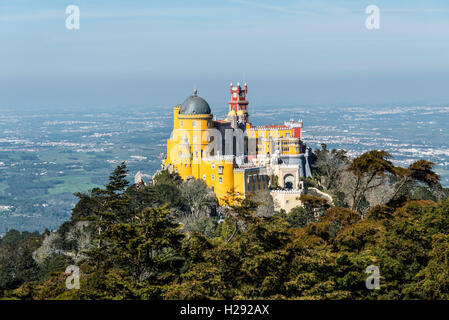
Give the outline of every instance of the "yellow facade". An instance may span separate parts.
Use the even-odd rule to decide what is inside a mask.
[[[165,167],[172,165],[174,171],[176,172],[184,179],[192,178],[204,180],[209,187],[214,191],[218,199],[223,200],[230,193],[235,193],[244,194],[243,183],[239,180],[240,173],[234,174],[234,161],[232,156],[227,156],[211,155],[206,152],[209,143],[208,138],[210,130],[213,129],[212,114],[182,115],[179,114],[180,106],[174,107],[174,120],[173,118],[174,129],[171,137],[167,141],[167,153],[165,161]],[[238,183],[234,186],[234,175]]]
[[[282,126],[267,126],[265,127],[250,127],[247,132],[249,138],[256,139],[257,150],[257,154],[260,155],[266,154],[269,152],[271,155],[274,151],[278,150],[280,155],[294,155],[299,154],[303,151],[301,145],[300,139],[295,137],[291,137],[291,128],[285,128]]]
[[[247,119],[247,110],[230,111],[226,120],[214,121],[208,105],[203,99],[197,96],[196,92],[180,106],[175,106],[173,114],[173,133],[167,141],[167,152],[164,163],[165,168],[177,173],[184,179],[194,178],[203,180],[215,193],[222,205],[227,195],[245,196],[269,189],[269,177],[266,166],[259,166],[247,162],[237,164],[236,155],[222,155],[219,150],[210,149],[211,136],[209,132],[222,126],[231,126],[239,121],[239,128],[243,129],[248,138],[248,145],[254,144],[255,152],[252,157],[266,157],[276,150],[281,154],[298,154],[302,151],[299,137],[290,137],[292,129],[287,126],[270,126],[254,127],[248,122],[241,123],[241,119]]]

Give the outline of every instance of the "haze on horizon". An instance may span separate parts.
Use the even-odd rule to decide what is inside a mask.
[[[250,105],[361,104],[389,104],[396,103],[449,104],[449,2],[442,0],[403,0],[352,1],[348,0],[281,1],[230,0],[215,2],[203,0],[191,1],[136,1],[75,0],[68,2],[22,0],[18,1],[0,0],[0,108],[19,109],[46,107],[88,106],[171,105],[181,103],[195,86],[213,107],[226,106],[229,82],[248,81]],[[78,5],[81,11],[81,30],[70,31],[65,28],[65,7],[70,4]],[[365,8],[373,3],[380,8],[380,30],[367,30]]]

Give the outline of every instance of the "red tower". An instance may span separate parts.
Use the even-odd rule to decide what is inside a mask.
[[[303,126],[303,122],[301,118],[296,124],[292,118],[289,122],[285,122],[284,125],[290,128],[291,128],[291,137],[301,139],[301,130]]]
[[[236,87],[233,87],[232,82],[230,85],[231,101],[229,101],[229,111],[235,111],[236,113],[240,110],[242,110],[246,115],[247,113],[247,108],[249,103],[246,99],[247,89],[247,84],[245,83],[243,88],[241,87],[239,83],[238,82]]]

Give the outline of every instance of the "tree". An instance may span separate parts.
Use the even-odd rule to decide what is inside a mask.
[[[23,232],[21,233],[16,230],[9,230],[0,242],[0,290],[7,290],[16,288],[26,282],[34,281],[39,278],[39,267],[32,257],[32,253],[39,247],[42,242],[42,237],[37,233]]]
[[[316,221],[316,217],[312,211],[308,210],[304,207],[300,206],[295,206],[297,207],[292,208],[290,212],[287,214],[286,219],[290,224],[291,228],[300,228],[304,227],[310,223]]]
[[[91,190],[90,196],[93,207],[92,216],[88,218],[93,222],[93,227],[95,230],[94,243],[96,248],[88,251],[87,253],[90,257],[96,263],[98,268],[103,264],[111,263],[110,257],[111,245],[106,233],[117,223],[132,221],[134,219],[133,212],[130,208],[130,199],[129,194],[125,192],[129,183],[126,179],[128,170],[125,162],[120,163],[109,176],[109,180],[104,189],[98,188]],[[84,199],[83,195],[80,199]]]
[[[411,190],[418,186],[425,185],[430,188],[432,188],[439,185],[440,176],[433,171],[434,163],[426,160],[419,160],[409,165],[407,169],[399,167],[395,168],[397,175],[400,179],[395,187],[395,191],[390,200],[390,201],[394,201],[401,197],[406,198],[410,194]]]
[[[177,172],[171,173],[167,170],[159,170],[152,179],[153,185],[167,184],[170,185],[179,185],[183,181],[182,179]]]
[[[246,198],[237,204],[233,202],[233,215],[229,216],[238,219],[242,224],[231,240],[225,238],[221,241],[207,242],[200,236],[194,235],[188,240],[191,259],[195,261],[187,272],[183,274],[180,280],[176,281],[171,285],[166,297],[172,299],[235,299],[240,298],[253,299],[263,297],[279,297],[283,290],[283,284],[288,273],[289,252],[285,249],[289,239],[289,231],[288,224],[281,216],[263,217],[258,217],[256,213],[256,205]]]
[[[428,299],[440,299],[449,300],[449,234],[438,233],[433,236],[432,241],[432,249],[430,253],[430,258],[427,266],[418,273],[417,277],[422,279],[418,283],[417,290],[421,291],[423,296]]]
[[[148,280],[157,281],[166,273],[173,270],[178,263],[179,266],[179,256],[181,248],[181,241],[184,237],[179,231],[180,225],[175,223],[171,215],[170,211],[165,208],[149,208],[136,215],[134,222],[120,223],[113,225],[107,234],[107,238],[111,241],[113,247],[111,259],[115,261],[117,265],[126,270],[131,277],[136,281],[144,281]]]
[[[126,180],[128,170],[125,162],[124,161],[119,165],[117,166],[109,177],[109,181],[106,187],[107,192],[111,195],[118,195],[123,192],[128,185],[129,185],[129,181]]]
[[[302,194],[299,198],[299,199],[306,210],[309,214],[313,214],[315,216],[319,216],[326,210],[330,207],[328,200],[323,198],[307,194]]]
[[[340,179],[346,165],[347,161],[346,151],[333,149],[334,150],[329,151],[326,144],[321,144],[322,150],[316,150],[315,153],[316,159],[313,164],[316,173],[323,178],[322,180],[323,186],[327,189],[338,189],[338,183]]]
[[[127,173],[128,172],[125,161],[116,167],[109,177],[109,182],[106,184],[105,189],[94,189],[94,195],[99,203],[99,206],[96,213],[99,239],[99,247],[101,247],[102,241],[102,232],[108,231],[106,230],[116,223],[126,221],[133,218],[129,214],[128,206],[129,204],[129,196],[124,192],[129,183],[126,179]]]
[[[262,190],[253,195],[251,199],[257,203],[258,203],[257,210],[257,216],[263,217],[262,216],[266,217],[273,216],[275,213],[276,215],[274,201],[269,191],[267,190]]]
[[[223,210],[225,221],[221,223],[220,228],[221,238],[227,243],[231,242],[234,238],[245,226],[247,222],[246,220],[252,218],[251,212],[256,212],[259,203],[256,202],[250,197],[245,198],[237,194],[231,189],[226,196],[224,200],[225,205],[223,206]]]
[[[214,193],[207,186],[204,181],[195,179],[191,179],[191,180],[183,182],[180,187],[182,197],[183,197],[190,208],[191,214],[197,219],[209,214],[213,210],[218,206],[218,201]]]
[[[352,193],[352,210],[359,211],[361,202],[366,194],[368,190],[378,187],[385,183],[384,181],[377,181],[377,178],[381,178],[388,174],[395,175],[396,173],[394,165],[387,159],[392,157],[389,153],[385,151],[371,150],[354,159],[347,170],[354,174],[356,178]]]

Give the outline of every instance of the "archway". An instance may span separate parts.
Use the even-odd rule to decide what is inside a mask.
[[[293,189],[295,179],[293,175],[292,174],[288,174],[284,176],[284,188],[289,189]]]

